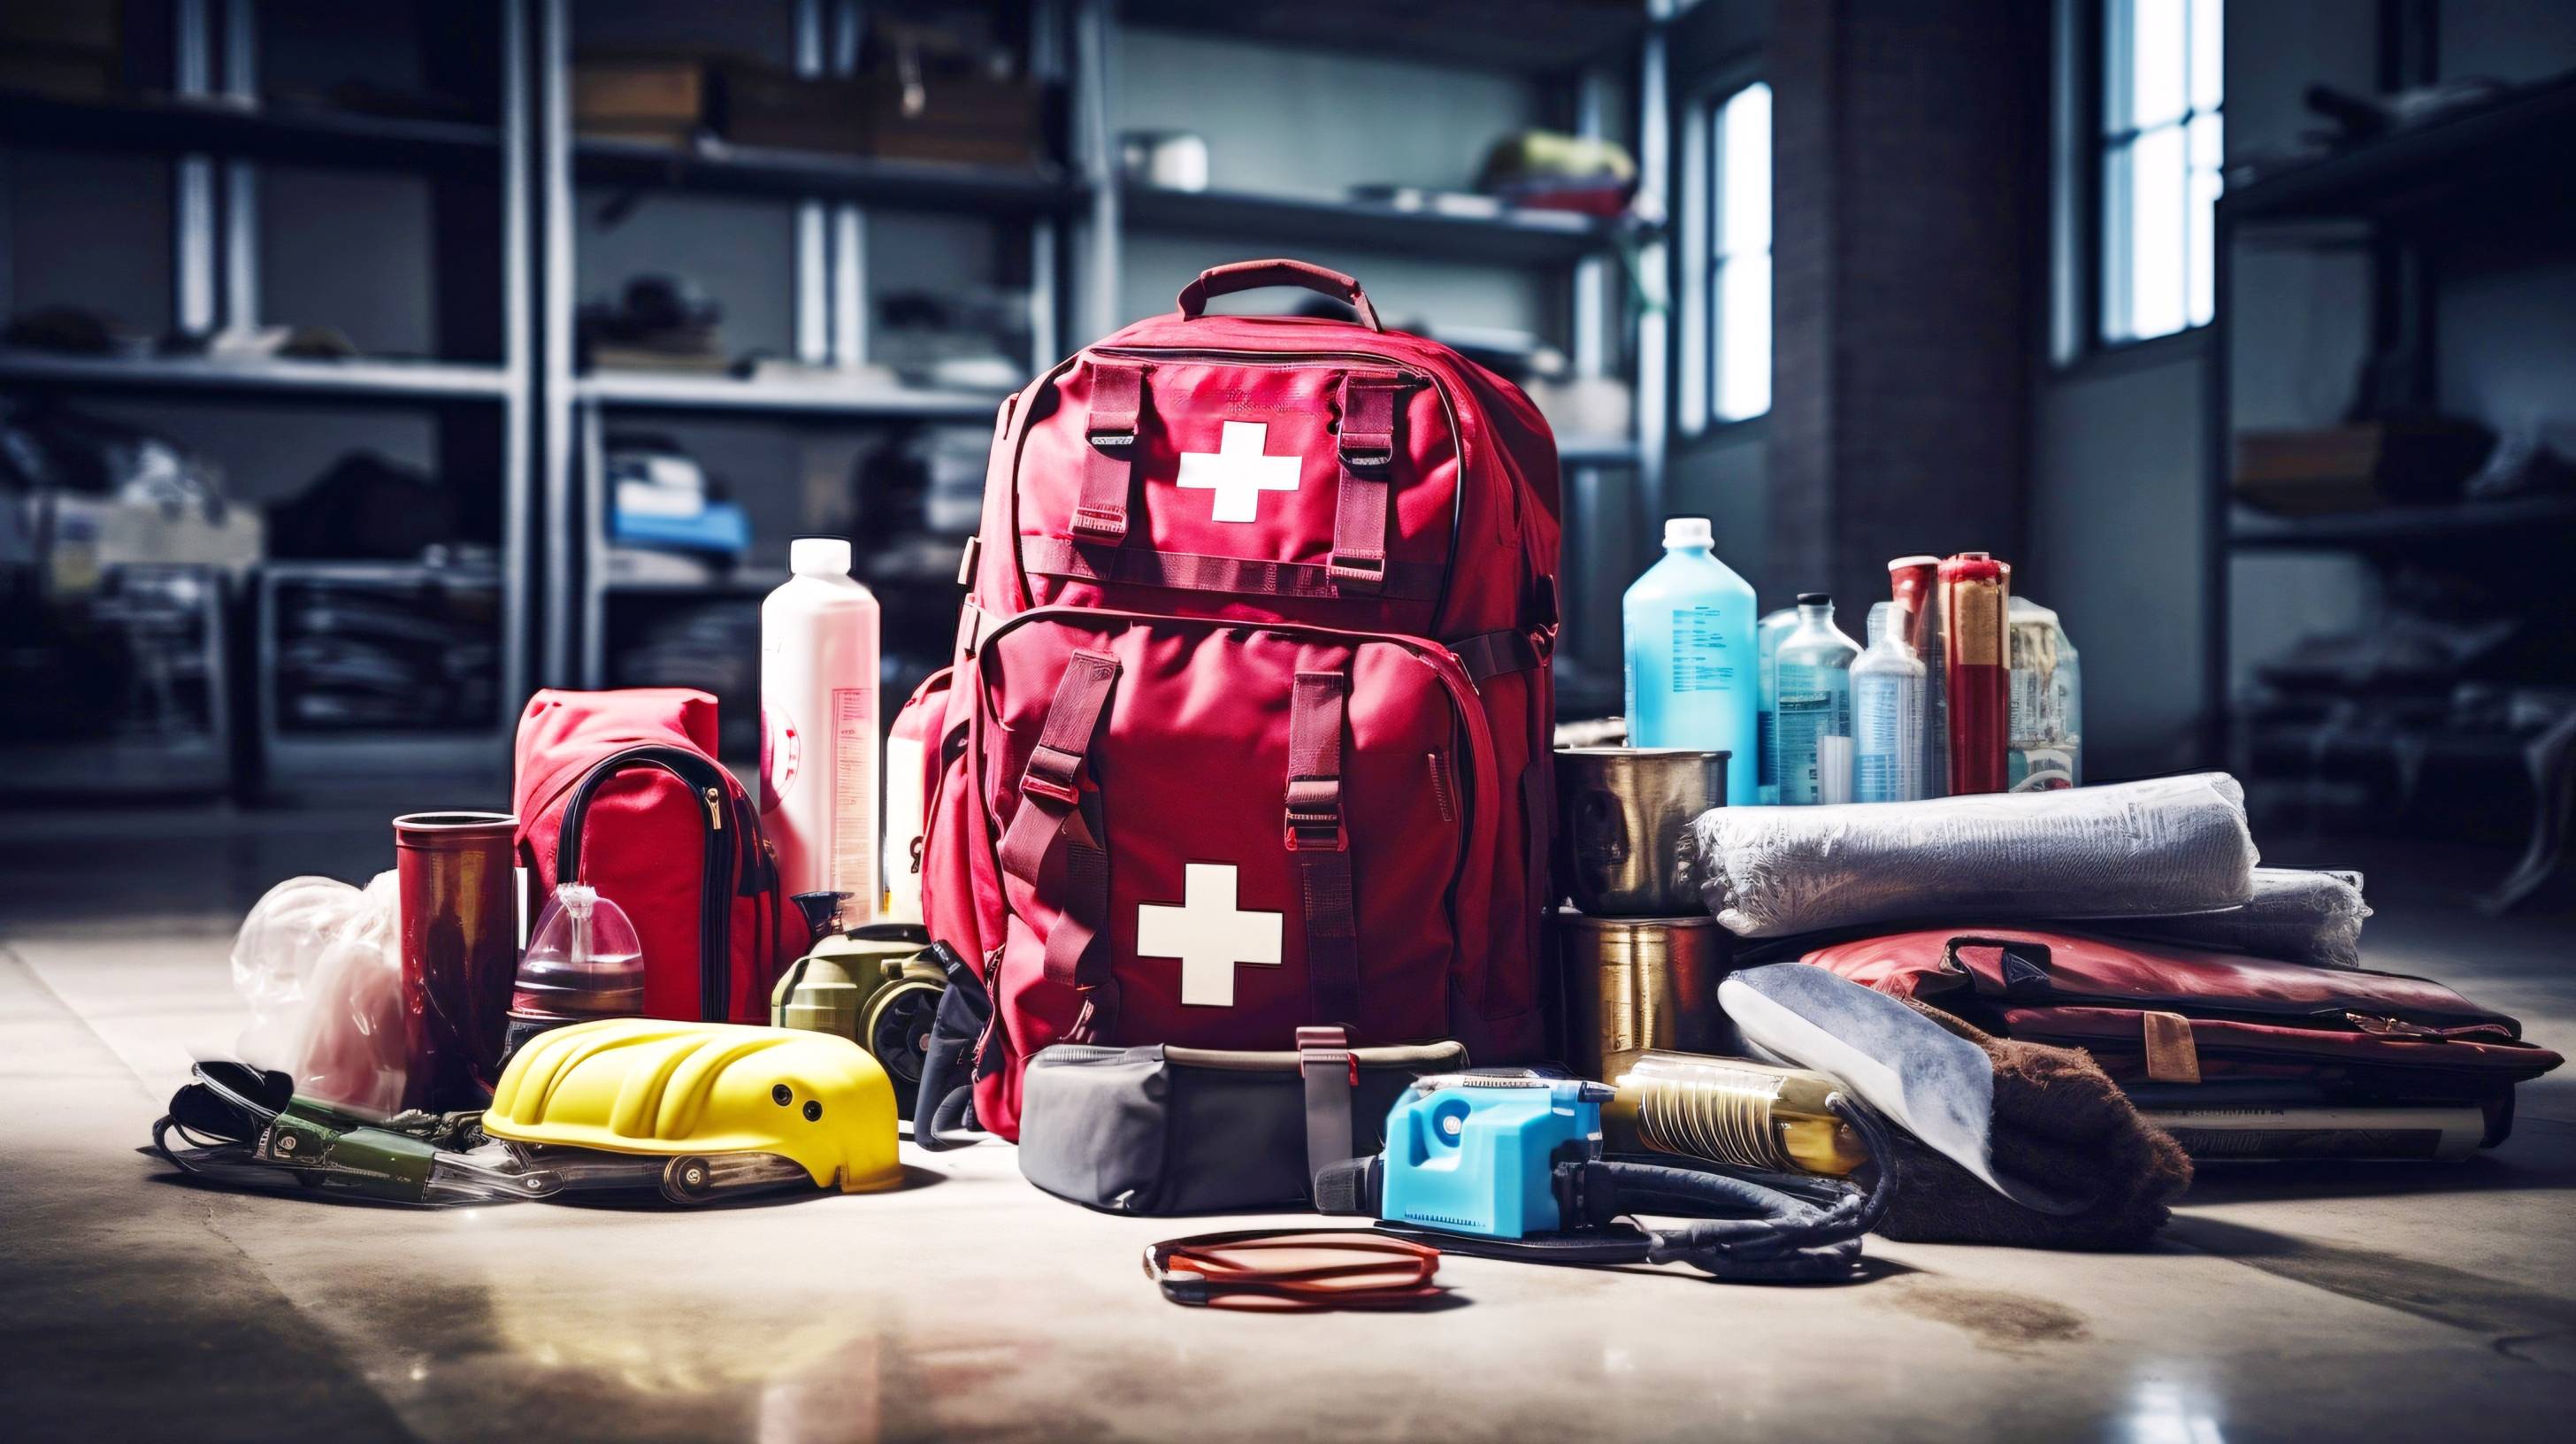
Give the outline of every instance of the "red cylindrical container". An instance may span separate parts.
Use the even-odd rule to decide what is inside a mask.
[[[405,1040],[409,1071],[403,1106],[439,1111],[477,1108],[485,1103],[500,1060],[515,969],[517,938],[513,842],[517,820],[509,815],[476,811],[410,814],[394,819],[400,899]]]
[[[2005,652],[2009,569],[1983,552],[1969,552],[1939,563],[1939,593],[1945,645],[1945,688],[1948,717],[1948,782],[1951,795],[2006,791],[2008,784],[2006,755],[2009,717],[2008,662]]]

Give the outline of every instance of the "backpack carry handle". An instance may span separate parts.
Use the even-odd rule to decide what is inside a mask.
[[[1205,270],[1178,293],[1178,308],[1183,320],[1202,316],[1210,297],[1275,286],[1292,286],[1307,289],[1344,301],[1356,310],[1361,321],[1373,331],[1384,330],[1370,301],[1354,277],[1313,264],[1284,258],[1229,263]]]

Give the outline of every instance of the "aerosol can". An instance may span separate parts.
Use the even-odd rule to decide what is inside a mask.
[[[1678,1155],[1736,1167],[1848,1177],[1870,1161],[1869,1150],[1858,1132],[1832,1106],[1842,1086],[1824,1073],[1751,1061],[1654,1050],[1642,1054],[1617,1081],[1603,1109],[1604,1142],[1611,1153]]]

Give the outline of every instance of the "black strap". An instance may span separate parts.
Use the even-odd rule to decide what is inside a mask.
[[[1295,1032],[1303,1083],[1309,1185],[1319,1190],[1324,1169],[1352,1158],[1354,1154],[1353,1103],[1357,1079],[1357,1060],[1342,1026],[1302,1026]]]
[[[956,950],[942,941],[931,945],[926,955],[939,964],[949,981],[936,1011],[918,1085],[914,1121],[914,1142],[929,1151],[944,1151],[982,1140],[972,1115],[971,1075],[977,1046],[991,1019],[991,1005],[983,981]]]

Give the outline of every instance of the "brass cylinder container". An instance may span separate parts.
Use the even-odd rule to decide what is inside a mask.
[[[1654,918],[1601,918],[1563,907],[1557,912],[1555,935],[1565,999],[1565,1060],[1579,1076],[1605,1080],[1619,1075],[1644,1050],[1657,1049],[1704,1053],[1722,1051],[1722,1020],[1714,993],[1731,955],[1731,940],[1707,915]]]

